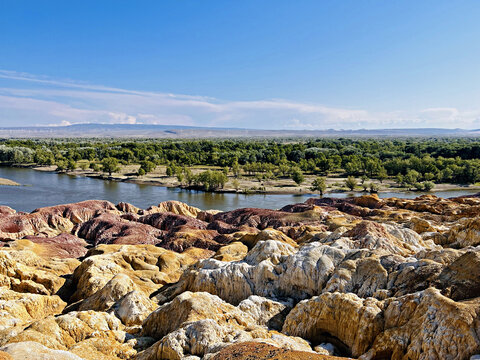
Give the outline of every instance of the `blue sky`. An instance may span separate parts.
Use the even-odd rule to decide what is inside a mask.
[[[53,125],[90,122],[115,123],[148,123],[278,129],[446,127],[480,128],[480,1],[309,1],[269,1],[173,1],[21,1],[5,0],[0,3],[0,126]]]

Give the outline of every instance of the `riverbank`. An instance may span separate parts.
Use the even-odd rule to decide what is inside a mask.
[[[18,183],[9,179],[4,178],[0,178],[0,185],[9,186],[20,186],[22,185]]]
[[[223,189],[214,190],[213,192],[218,193],[258,194],[305,195],[314,195],[319,193],[311,190],[312,182],[318,177],[315,175],[305,175],[305,182],[299,185],[289,178],[281,178],[265,180],[259,180],[252,176],[243,175],[238,178],[229,173],[228,181]],[[141,185],[160,186],[169,188],[190,189],[188,187],[179,183],[175,176],[166,176],[166,166],[159,166],[153,171],[143,176],[136,176],[139,165],[128,165],[121,167],[120,171],[110,175],[100,172],[96,172],[91,169],[68,171],[62,172],[68,175],[75,176],[82,176],[110,181],[127,182]],[[337,175],[326,177],[327,190],[324,194],[335,193],[364,193],[361,183],[361,179],[357,178],[358,187],[353,191],[346,189],[344,185],[345,178]],[[393,192],[413,192],[407,188],[398,186],[392,179],[387,179],[382,182],[375,179],[365,181],[368,183],[374,183],[378,188],[378,193]],[[480,191],[480,185],[439,184],[435,184],[433,191],[460,191],[464,190],[473,191]],[[190,168],[194,174],[209,170],[221,170],[220,168],[209,166],[195,166]],[[29,167],[38,171],[56,172],[56,166],[34,166],[24,165],[23,167]]]

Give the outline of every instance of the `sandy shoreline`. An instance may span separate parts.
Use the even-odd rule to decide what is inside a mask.
[[[0,179],[0,185],[11,186],[20,186],[22,185],[18,183],[9,179],[1,178]]]
[[[213,192],[220,193],[261,194],[303,195],[306,194],[319,194],[310,190],[311,182],[317,177],[313,175],[305,176],[306,181],[302,185],[298,186],[289,179],[280,179],[259,181],[244,177],[239,177],[240,187],[239,191],[233,188],[231,183],[234,178],[229,175],[229,180],[224,189],[219,189]],[[187,187],[179,184],[175,177],[168,177],[164,175],[165,171],[165,167],[160,166],[153,172],[141,177],[134,175],[138,166],[132,165],[123,167],[120,173],[115,173],[110,176],[100,172],[95,172],[91,169],[83,170],[79,169],[63,172],[66,174],[74,176],[81,176],[113,181],[133,183],[141,185],[158,186],[171,188],[188,189]],[[465,190],[474,191],[478,190],[480,193],[480,186],[476,185],[440,184],[436,184],[432,192],[443,191],[460,191]],[[398,187],[393,180],[389,179],[381,183],[377,180],[366,181],[372,182],[380,186],[379,193],[392,192],[412,192],[405,188]],[[350,192],[340,186],[346,178],[336,177],[327,177],[327,183],[329,188],[325,195],[332,193]],[[56,166],[31,166],[25,165],[21,167],[31,168],[38,171],[51,172],[56,172]],[[195,167],[195,171],[202,171],[210,167]],[[354,193],[362,193],[360,186]]]

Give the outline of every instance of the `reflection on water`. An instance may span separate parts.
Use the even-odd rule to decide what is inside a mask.
[[[31,211],[35,208],[54,205],[81,201],[91,199],[99,199],[108,200],[116,204],[122,201],[128,202],[138,207],[143,208],[168,200],[178,200],[203,209],[209,209],[230,210],[245,207],[255,207],[277,209],[288,204],[303,202],[314,195],[281,195],[214,193],[206,193],[198,191],[179,189],[102,180],[84,177],[79,177],[63,174],[36,171],[31,169],[0,167],[0,178],[7,178],[27,186],[0,186],[0,205],[7,205],[19,211]],[[475,193],[476,191],[466,189],[462,191],[431,192],[436,195],[443,197],[451,197]],[[389,193],[379,193],[379,197],[390,197],[413,198],[422,194],[417,192]],[[358,193],[330,193],[326,196],[343,198],[349,196],[357,196],[362,194]]]

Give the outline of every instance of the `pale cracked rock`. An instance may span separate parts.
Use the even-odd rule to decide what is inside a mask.
[[[378,335],[369,351],[360,357],[361,360],[369,360],[381,358],[396,360],[446,359],[457,360],[467,359],[480,351],[480,341],[478,335],[480,307],[480,299],[478,298],[469,301],[457,302],[443,296],[437,289],[429,288],[427,290],[403,296],[390,301],[384,313],[385,323],[383,332]]]
[[[86,360],[111,360],[124,359],[132,356],[136,353],[130,345],[124,343],[127,339],[127,335],[120,320],[113,315],[102,312],[86,311],[80,312],[71,312],[67,314],[56,317],[50,316],[34,322],[24,330],[20,332],[12,334],[13,336],[3,341],[9,344],[30,341],[35,341],[51,349],[68,351],[77,355]]]
[[[420,235],[410,229],[390,224],[381,224],[377,222],[369,221],[362,221],[350,230],[342,234],[343,244],[352,249],[368,249],[379,255],[390,255],[395,254],[404,256],[408,256],[425,249],[438,249],[442,248],[433,243],[433,241],[425,242]],[[336,246],[335,242],[330,245]]]
[[[306,244],[297,249],[283,242],[272,240],[258,242],[242,261],[227,263],[213,259],[203,260],[186,271],[179,282],[156,295],[160,303],[171,300],[175,296],[185,291],[205,291],[216,295],[232,304],[237,304],[252,295],[257,295],[269,298],[290,298],[299,300],[318,295],[337,265],[342,261],[345,255],[344,251],[317,243]]]
[[[67,351],[61,350],[56,350],[50,349],[41,344],[37,342],[31,341],[22,342],[14,343],[8,345],[1,348],[0,349],[10,355],[12,360],[24,360],[28,359],[43,360],[82,360],[82,358],[74,354]]]
[[[258,325],[262,325],[277,330],[281,330],[287,313],[293,306],[293,301],[276,301],[271,299],[267,299],[256,295],[253,295],[239,303],[238,308],[252,317]]]
[[[75,269],[73,281],[77,288],[70,301],[76,301],[87,298],[101,289],[117,274],[123,274],[129,277],[135,285],[137,290],[141,291],[148,295],[166,284],[177,281],[185,268],[203,258],[211,256],[213,252],[196,248],[190,248],[181,254],[151,245],[99,245],[90,251],[80,265]]]
[[[143,215],[168,212],[172,213],[191,217],[196,218],[201,211],[200,209],[178,201],[171,200],[171,201],[160,202],[157,206],[152,206],[145,210],[140,210],[139,214]]]
[[[232,261],[238,261],[244,259],[248,252],[248,247],[241,242],[237,241],[224,246],[223,246],[217,251],[213,257],[214,259],[227,262]]]
[[[137,291],[131,291],[118,301],[117,301],[113,307],[116,316],[121,319],[122,323],[128,326],[137,325],[141,325],[145,318],[159,306],[153,302],[145,295],[141,292]]]
[[[258,325],[261,319],[255,318],[241,309],[223,301],[217,296],[202,292],[198,293],[184,292],[172,301],[161,306],[146,319],[143,324],[143,334],[160,340],[154,345],[137,356],[138,360],[175,359],[182,359],[186,356],[192,355],[202,357],[207,354],[216,352],[233,342],[252,341],[260,341],[290,349],[312,351],[308,343],[300,338],[290,337],[274,331],[269,331],[266,327]]]
[[[105,311],[111,308],[117,301],[121,299],[127,294],[135,289],[135,286],[132,280],[126,275],[121,273],[116,275],[101,289],[89,297],[82,301],[78,309],[80,311],[88,310]]]
[[[44,253],[38,254],[39,245],[27,240],[16,240],[11,248],[4,247],[0,249],[0,286],[6,286],[18,292],[31,293],[47,295],[55,294],[64,285],[66,280],[64,275],[70,275],[80,263],[77,259],[58,259],[46,257]]]
[[[57,296],[49,296],[34,294],[28,294],[15,292],[4,287],[0,287],[0,330],[2,331],[12,327],[24,325],[32,321],[44,318],[48,316],[61,313],[66,304]]]
[[[327,342],[331,342],[344,353],[356,357],[364,353],[371,345],[376,337],[383,329],[384,322],[381,303],[372,298],[362,299],[354,294],[330,293],[323,294],[300,302],[288,314],[283,327],[282,332],[289,335],[298,336],[311,341],[313,345]]]
[[[454,225],[449,231],[445,233],[446,242],[450,246],[454,248],[461,248],[469,246],[476,246],[480,244],[480,217],[471,218],[463,219]]]
[[[361,297],[369,297],[374,296],[379,293],[387,287],[388,274],[387,270],[383,267],[380,260],[376,255],[370,256],[369,252],[359,251],[347,258],[336,268],[322,292],[352,292]]]

